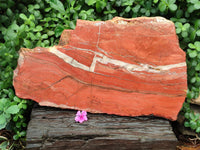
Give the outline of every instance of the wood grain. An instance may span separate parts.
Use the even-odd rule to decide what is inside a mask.
[[[177,144],[177,140],[168,121],[164,119],[152,117],[122,117],[113,115],[101,114],[94,114],[88,113],[88,121],[81,124],[75,123],[74,118],[77,111],[69,110],[64,110],[46,107],[37,107],[32,110],[31,120],[28,126],[27,135],[27,143],[26,150],[73,150],[77,149],[82,150],[137,150],[145,149],[162,150],[174,150]]]

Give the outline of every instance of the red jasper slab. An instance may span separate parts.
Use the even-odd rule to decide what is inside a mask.
[[[145,17],[130,19],[126,19],[117,17],[107,21],[90,21],[78,20],[77,25],[75,30],[66,30],[62,33],[59,45],[49,48],[45,48],[37,47],[33,49],[21,49],[17,67],[14,72],[13,83],[17,96],[22,98],[35,100],[41,105],[81,110],[96,113],[104,113],[128,116],[154,115],[176,121],[178,112],[179,112],[185,99],[187,88],[187,78],[185,56],[185,52],[179,47],[179,43],[176,34],[174,24],[170,21],[160,17],[155,17],[149,18]]]

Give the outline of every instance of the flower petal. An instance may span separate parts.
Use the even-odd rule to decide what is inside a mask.
[[[87,116],[85,116],[83,117],[84,121],[87,121],[88,120]]]
[[[81,119],[80,118],[79,123],[83,123],[84,121],[85,120]]]
[[[82,111],[82,115],[86,116],[87,114],[87,112],[86,111]]]
[[[76,122],[79,122],[80,118],[79,116],[76,116],[75,119]]]
[[[83,122],[88,120],[87,116],[87,112],[85,111],[77,111],[75,119],[76,122],[83,123]]]
[[[79,111],[77,111],[76,116],[80,116],[81,114],[81,112]]]

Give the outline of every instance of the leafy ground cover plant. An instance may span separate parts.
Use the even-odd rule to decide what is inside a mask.
[[[22,0],[18,1],[10,0],[1,0],[0,7],[0,71],[0,103],[6,108],[0,107],[0,129],[6,128],[11,130],[15,133],[14,138],[15,140],[24,138],[26,134],[27,118],[27,111],[30,112],[31,101],[24,100],[19,98],[15,95],[12,83],[13,71],[17,65],[18,51],[21,47],[33,48],[37,46],[48,47],[58,43],[59,37],[64,29],[74,29],[76,24],[76,19],[93,20],[107,20],[117,16],[129,18],[144,16],[162,16],[169,19],[175,23],[176,31],[179,38],[181,48],[186,52],[187,56],[188,78],[188,86],[187,99],[183,106],[182,111],[186,119],[185,126],[189,127],[199,133],[200,131],[200,122],[199,115],[194,113],[190,108],[190,100],[198,97],[200,90],[200,47],[200,0],[129,0],[46,0]]]

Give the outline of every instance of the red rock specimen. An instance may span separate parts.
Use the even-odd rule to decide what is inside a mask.
[[[106,22],[98,21],[93,22],[89,21],[78,20],[77,25],[75,30],[65,30],[61,36],[60,45],[49,48],[44,48],[38,47],[33,50],[21,48],[17,68],[14,72],[14,86],[18,97],[35,100],[41,105],[82,110],[95,113],[102,113],[115,114],[125,116],[153,115],[167,118],[172,120],[176,120],[178,112],[180,111],[186,95],[187,85],[185,53],[180,49],[174,26],[172,22],[160,17],[150,18],[143,17],[132,19],[115,18]]]

